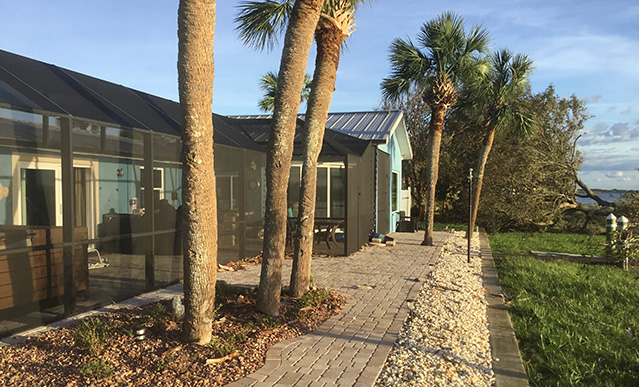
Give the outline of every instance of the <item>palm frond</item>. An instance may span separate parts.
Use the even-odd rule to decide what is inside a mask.
[[[397,101],[401,95],[407,94],[410,90],[411,86],[419,84],[423,82],[430,67],[430,62],[422,52],[416,48],[410,40],[395,39],[391,45],[389,58],[391,63],[391,76],[383,80],[381,84],[383,99],[390,101]]]
[[[386,78],[381,82],[380,86],[382,90],[382,97],[385,101],[394,103],[399,102],[404,95],[409,95],[411,88],[411,81],[405,78],[395,77],[389,77],[391,78]]]
[[[276,44],[279,36],[283,34],[287,26],[289,17],[293,6],[294,0],[266,0],[262,1],[248,1],[241,3],[238,7],[238,14],[234,21],[240,38],[245,44],[259,50],[265,50],[270,51]]]
[[[269,71],[261,77],[259,84],[264,93],[263,98],[258,101],[258,105],[259,109],[265,112],[272,112],[274,109],[274,102],[278,86],[278,73]],[[309,74],[305,74],[304,82],[300,97],[300,101],[303,102],[307,101],[310,95],[312,84],[311,78]]]

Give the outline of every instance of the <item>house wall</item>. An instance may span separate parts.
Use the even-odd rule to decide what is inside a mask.
[[[12,206],[12,188],[11,190],[12,177],[11,166],[12,168],[11,155],[6,149],[0,149],[0,225],[9,225],[13,223]]]
[[[389,179],[389,185],[388,190],[391,194],[389,195],[388,204],[390,210],[389,223],[388,228],[391,232],[395,232],[397,223],[399,220],[399,211],[404,210],[407,214],[410,209],[401,208],[401,192],[402,170],[402,158],[395,132],[390,138],[387,144],[380,145],[379,149],[389,154],[391,175]],[[393,197],[392,192],[393,186],[392,188],[393,181],[392,176],[393,172],[398,174],[398,191],[396,196],[397,204],[397,211],[392,211],[392,203]]]
[[[111,212],[120,213],[130,213],[132,209],[130,199],[137,198],[139,209],[142,193],[140,186],[141,167],[142,161],[123,158],[118,159],[103,157],[99,157],[99,200],[100,216]],[[177,164],[156,162],[153,169],[161,169],[163,176],[163,186],[160,197],[167,200],[176,209],[181,203],[181,167]],[[124,169],[122,177],[116,175],[117,169]]]

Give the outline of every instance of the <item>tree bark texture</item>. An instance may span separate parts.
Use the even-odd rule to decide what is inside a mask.
[[[210,342],[214,310],[215,288],[217,269],[217,217],[213,147],[212,100],[214,63],[213,58],[213,46],[216,10],[214,0],[181,0],[179,5],[178,20],[179,53],[178,58],[179,94],[183,118],[182,151],[183,170],[182,185],[183,217],[184,227],[183,239],[184,255],[184,296],[185,310],[183,332],[185,340],[202,344]]]
[[[467,232],[467,237],[472,238],[473,231],[475,226],[483,181],[484,174],[486,163],[494,141],[495,130],[491,129],[484,139],[482,147],[480,151],[477,167],[475,173],[472,204],[472,209],[470,223],[470,228]]]
[[[300,103],[300,95],[303,85],[307,60],[324,0],[297,0],[293,8],[287,29],[280,65],[277,91],[271,131],[268,144],[266,177],[267,184],[263,253],[261,273],[256,302],[256,309],[269,315],[276,316],[279,310],[282,282],[282,265],[284,258],[286,238],[287,208],[287,192],[297,115]]]
[[[316,199],[317,162],[322,146],[328,112],[331,104],[332,95],[335,89],[336,73],[339,65],[340,47],[347,36],[329,23],[320,20],[315,36],[317,47],[317,53],[313,81],[313,86],[308,102],[304,125],[304,160],[303,164],[299,206],[297,234],[295,240],[294,256],[290,284],[291,297],[300,297],[310,288],[311,263],[314,234],[314,223]]]
[[[433,228],[435,208],[435,193],[438,176],[439,159],[440,153],[440,148],[446,109],[443,105],[434,105],[432,109],[429,131],[429,137],[428,162],[426,174],[427,184],[428,184],[426,206],[426,228],[422,245],[433,246]]]

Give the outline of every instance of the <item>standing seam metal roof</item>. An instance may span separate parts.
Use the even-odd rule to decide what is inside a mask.
[[[402,116],[402,112],[398,110],[391,110],[389,111],[351,112],[343,113],[329,113],[325,127],[343,134],[363,140],[379,142],[386,142],[393,132]],[[237,115],[229,117],[240,119],[272,118],[272,115]],[[302,114],[297,116],[304,121],[305,115]]]

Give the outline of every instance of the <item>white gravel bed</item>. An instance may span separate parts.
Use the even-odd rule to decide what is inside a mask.
[[[467,241],[464,237],[465,232],[455,232],[449,239],[414,303],[410,303],[411,311],[390,354],[376,382],[376,386],[490,386],[494,385],[487,319],[487,305],[482,279],[481,260],[479,256],[479,240],[477,235],[473,237],[471,251],[471,264],[467,263]]]

